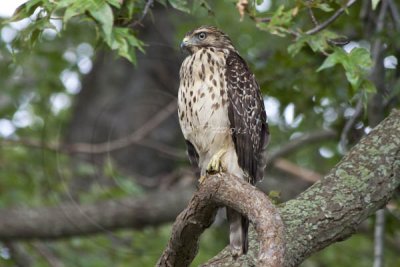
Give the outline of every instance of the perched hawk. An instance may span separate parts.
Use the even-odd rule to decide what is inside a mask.
[[[189,157],[192,164],[200,168],[201,175],[200,182],[205,178],[206,174],[223,171],[235,175],[248,181],[253,185],[262,178],[265,165],[265,149],[268,142],[269,134],[263,100],[258,84],[243,58],[238,54],[229,37],[217,28],[208,26],[202,26],[185,34],[181,47],[189,52],[180,69],[180,84],[178,96],[178,113],[181,128],[187,144]],[[230,244],[234,256],[247,253],[248,243],[247,237],[249,220],[232,209],[227,208],[227,215],[230,226]]]

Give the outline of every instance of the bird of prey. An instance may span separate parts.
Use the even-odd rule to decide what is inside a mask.
[[[181,48],[190,53],[183,62],[180,71],[180,83],[178,95],[178,113],[180,125],[187,145],[188,153],[191,163],[200,168],[200,184],[207,175],[221,172],[225,172],[246,180],[253,185],[262,178],[266,162],[265,157],[265,151],[269,136],[269,132],[262,94],[253,74],[244,60],[238,53],[229,37],[214,26],[202,26],[187,33],[181,44]],[[227,215],[230,226],[230,244],[233,256],[238,256],[247,252],[248,246],[248,219],[231,208],[227,208]]]

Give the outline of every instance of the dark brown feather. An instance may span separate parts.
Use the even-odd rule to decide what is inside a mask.
[[[199,166],[199,157],[198,153],[195,148],[193,144],[190,141],[186,140],[187,149],[187,153],[191,164],[194,169],[198,170]]]
[[[226,74],[229,102],[229,108],[228,108],[230,124],[232,131],[232,136],[238,158],[239,166],[247,173],[250,184],[253,184],[262,179],[266,160],[265,150],[268,142],[269,133],[263,98],[262,97],[259,86],[255,79],[254,75],[249,69],[244,60],[234,51],[230,51],[226,61]]]

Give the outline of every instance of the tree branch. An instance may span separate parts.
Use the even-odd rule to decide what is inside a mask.
[[[363,101],[361,96],[360,96],[357,102],[356,106],[354,110],[354,113],[349,119],[346,123],[341,133],[340,138],[340,143],[339,143],[343,151],[347,151],[348,139],[349,132],[351,131],[353,127],[356,123],[358,118],[359,118],[363,111]]]
[[[23,209],[21,208],[16,209],[0,210],[0,240],[37,239],[51,239],[90,234],[125,228],[136,229],[151,225],[159,225],[163,223],[173,221],[178,213],[183,210],[193,191],[192,187],[180,187],[173,190],[160,192],[150,193],[140,198],[128,198],[117,200],[112,200],[94,204],[64,204],[56,207]]]
[[[324,140],[335,139],[333,138],[337,137],[337,133],[331,130],[320,130],[322,131],[318,131],[310,133],[305,134],[297,138],[292,140],[283,146],[278,148],[274,150],[270,153],[268,158],[267,165],[271,164],[276,160],[281,157],[283,157],[289,154],[303,146]]]
[[[286,266],[295,266],[301,263],[306,257],[336,241],[344,239],[353,233],[360,222],[370,215],[376,210],[384,206],[400,183],[400,111],[393,111],[391,115],[365,137],[349,153],[330,173],[296,198],[280,206],[279,210],[286,227],[285,231],[287,248],[286,255]],[[178,189],[169,191],[153,193],[137,199],[130,199],[115,200],[89,205],[66,204],[51,208],[41,208],[0,210],[0,240],[33,239],[31,238],[45,239],[58,238],[96,233],[123,228],[138,228],[148,225],[154,225],[173,220],[178,212],[184,208],[192,193],[192,188]],[[234,261],[227,248],[213,260],[213,266],[249,266],[254,260],[258,251],[257,243],[253,234],[248,255]]]
[[[148,12],[149,12],[151,8],[154,4],[154,0],[147,0],[147,1],[143,9],[143,11],[140,17],[139,18],[124,25],[126,27],[131,27],[133,28],[139,25],[142,26],[143,26],[142,23]]]
[[[141,140],[147,135],[156,127],[176,111],[177,106],[176,104],[176,100],[172,100],[166,107],[161,110],[142,126],[131,134],[125,137],[107,142],[103,143],[95,144],[77,143],[69,145],[67,149],[75,153],[90,153],[92,154],[107,153],[111,151],[119,149],[124,148]]]
[[[400,15],[398,9],[396,5],[393,1],[394,0],[387,0],[388,3],[390,8],[391,14],[395,27],[397,31],[400,31]]]
[[[275,160],[274,165],[274,167],[280,170],[297,177],[307,182],[309,182],[313,183],[321,179],[322,175],[312,170],[304,168],[293,163],[285,159],[280,158],[280,159]]]
[[[381,209],[376,212],[376,218],[374,234],[374,262],[373,267],[381,267],[383,266],[384,248],[384,244],[385,214],[385,209]]]
[[[60,144],[62,143],[46,143],[34,140],[1,140],[1,145],[22,145],[30,147],[44,149],[57,152],[61,152],[73,154],[75,153],[96,154],[110,153],[110,152],[127,147],[131,145],[135,144],[159,150],[160,151],[171,156],[178,157],[182,157],[182,153],[179,151],[161,144],[156,143],[143,140],[143,138],[175,112],[176,108],[176,100],[173,100],[164,108],[156,114],[141,127],[132,133],[121,138],[101,143],[94,144],[86,143]]]
[[[311,35],[317,33],[321,31],[327,27],[336,20],[339,16],[343,14],[345,10],[356,2],[356,0],[349,0],[345,6],[339,9],[328,19],[322,23],[311,29],[307,31],[306,32],[307,35]]]
[[[346,239],[355,232],[360,223],[386,204],[400,183],[400,111],[393,111],[390,116],[386,119],[365,137],[352,149],[330,173],[312,186],[295,199],[285,203],[278,209],[285,224],[285,236],[287,248],[285,256],[285,266],[297,266],[305,259],[313,253],[335,242]],[[256,242],[253,233],[249,249],[250,256],[240,258],[236,260],[231,257],[227,248],[203,266],[211,266],[215,267],[222,266],[250,266],[255,263],[254,256],[257,250]]]
[[[25,208],[11,209],[0,209],[0,240],[13,239],[31,239],[35,238],[44,239],[52,239],[78,235],[84,235],[96,233],[106,230],[122,228],[139,228],[148,225],[155,225],[167,222],[173,221],[178,214],[183,210],[188,202],[193,191],[193,186],[183,188],[179,188],[168,191],[167,190],[147,195],[140,198],[128,198],[120,200],[115,200],[89,205],[84,205],[79,203],[69,204],[62,204],[56,207]],[[302,136],[289,142],[285,145],[275,150],[270,154],[269,163],[271,163],[278,158],[289,154],[305,145],[315,142],[335,138],[336,136],[335,132],[323,130],[308,134]],[[308,180],[316,180],[310,176]],[[23,218],[31,218],[27,221]]]
[[[266,195],[253,186],[241,179],[227,174],[221,174],[208,177],[206,179],[193,197],[188,206],[178,217],[174,224],[171,238],[157,265],[158,266],[189,266],[197,253],[200,236],[204,230],[210,226],[214,219],[217,209],[222,206],[228,206],[247,216],[254,226],[260,241],[260,247],[257,266],[282,266],[284,256],[283,224],[278,212]]]

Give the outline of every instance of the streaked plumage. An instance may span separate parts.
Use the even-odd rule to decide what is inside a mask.
[[[263,99],[258,84],[246,63],[239,55],[228,36],[215,27],[203,26],[186,34],[181,46],[191,54],[182,63],[180,74],[180,84],[178,96],[178,112],[181,128],[187,144],[190,161],[199,168],[203,177],[210,169],[210,163],[217,159],[223,171],[233,174],[254,184],[262,178],[265,165],[265,151],[269,135]],[[248,220],[232,209],[227,209],[227,213],[230,224],[230,241],[234,255],[246,253],[248,244],[247,238]]]

